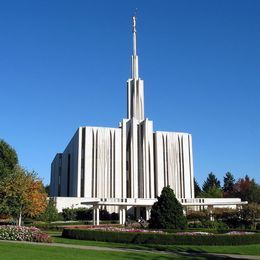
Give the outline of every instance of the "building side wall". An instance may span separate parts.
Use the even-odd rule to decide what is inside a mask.
[[[58,153],[53,160],[51,166],[51,173],[50,190],[50,196],[59,196],[59,192],[60,188],[59,189],[61,174],[62,168],[62,154],[60,153]]]
[[[122,167],[122,158],[121,160],[122,152],[121,128],[112,128],[85,127],[85,160],[79,163],[85,162],[85,176],[84,180],[85,182],[84,187],[85,187],[83,195],[85,197],[111,198],[118,197],[122,197],[122,177],[121,173]],[[81,168],[81,164],[79,167]]]
[[[61,186],[61,192],[60,196],[69,197],[77,197],[78,195],[78,181],[79,169],[78,165],[79,147],[79,143],[80,133],[79,128],[66,148],[63,153],[62,165]]]
[[[152,121],[146,120],[139,122],[134,118],[130,120],[123,120],[122,128],[80,127],[66,148],[62,155],[57,154],[52,164],[51,181],[51,196],[106,198],[154,198],[160,194],[163,187],[170,185],[175,191],[176,197],[181,198],[194,198],[193,164],[192,151],[192,142],[191,135],[185,133],[157,132],[153,133],[153,125]]]
[[[192,142],[191,135],[185,133],[163,132],[155,132],[154,135],[155,166],[156,192],[156,196],[160,195],[161,191],[165,186],[169,185],[175,191],[176,197],[181,198],[194,198],[194,182],[193,169],[192,146]]]

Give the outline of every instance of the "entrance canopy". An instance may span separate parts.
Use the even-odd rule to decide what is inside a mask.
[[[94,198],[81,203],[81,204],[86,205],[93,205],[93,221],[94,225],[99,225],[99,206],[118,206],[119,208],[119,220],[120,224],[125,224],[126,220],[127,207],[144,207],[146,210],[146,219],[148,220],[150,215],[150,211],[152,206],[157,200],[158,199],[151,199],[135,198],[137,199],[129,198],[104,198],[96,199],[98,198]]]
[[[97,199],[99,198],[94,198],[92,199],[87,199],[89,200],[85,202],[81,202],[81,204],[85,205],[89,205],[110,206],[132,206],[141,207],[152,206],[157,200],[158,199],[153,199],[135,198],[137,199],[131,198],[103,198]]]
[[[119,206],[119,216],[120,224],[125,224],[126,219],[127,207],[144,207],[146,210],[146,220],[148,220],[150,216],[150,211],[152,206],[158,199],[134,198],[89,198],[84,201],[80,204],[87,205],[93,205],[93,221],[94,225],[99,225],[99,206]],[[235,208],[239,206],[247,204],[247,202],[241,202],[241,199],[237,198],[196,198],[192,199],[178,199],[182,205],[185,209],[185,211],[190,207],[194,206],[198,207],[197,210],[200,210],[201,206],[203,209],[204,207],[209,208],[212,212],[213,207],[230,207]]]

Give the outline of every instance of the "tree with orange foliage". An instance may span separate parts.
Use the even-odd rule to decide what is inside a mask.
[[[1,206],[0,211],[2,210],[3,212],[8,214],[17,219],[17,223],[20,227],[22,221],[22,217],[26,216],[30,217],[34,217],[42,213],[45,209],[47,205],[47,195],[44,188],[42,181],[38,178],[35,172],[30,172],[17,166],[12,174],[8,175],[0,184],[1,196]]]
[[[242,178],[237,181],[234,186],[234,197],[238,197],[242,199],[244,201],[248,201],[249,203],[253,202],[258,203],[260,203],[260,185],[256,183],[254,179],[249,179],[251,178],[247,175],[246,174],[245,178]]]

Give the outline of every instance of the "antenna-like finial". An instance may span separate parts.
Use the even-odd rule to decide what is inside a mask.
[[[135,14],[132,18],[132,32],[135,33],[136,33],[136,18]]]
[[[135,13],[132,18],[132,25],[133,41],[133,55],[136,56],[136,10]]]
[[[133,41],[133,47],[132,64],[132,78],[138,78],[138,62],[136,43],[136,15],[137,9],[136,9],[134,14],[132,18],[132,25]]]
[[[138,8],[136,7],[134,11],[133,17],[134,15],[136,17],[137,16],[137,12]]]

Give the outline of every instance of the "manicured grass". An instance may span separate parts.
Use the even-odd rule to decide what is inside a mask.
[[[95,246],[103,247],[118,248],[138,249],[142,249],[146,250],[147,248],[151,249],[148,247],[143,245],[131,244],[117,243],[109,242],[93,241],[85,240],[81,240],[65,238],[62,237],[60,232],[46,232],[53,237],[53,242],[57,243],[70,244],[78,245]]]
[[[152,249],[163,251],[169,251],[178,253],[179,252],[196,252],[221,253],[225,253],[245,255],[260,255],[260,244],[249,245],[235,246],[200,246],[186,245],[188,246],[183,245],[179,246],[169,245],[144,245],[117,243],[108,242],[92,241],[82,240],[63,238],[61,237],[61,233],[55,232],[48,232],[53,238],[55,243],[73,244],[80,245],[95,246],[115,248],[145,249],[143,250]]]
[[[172,257],[168,255],[143,253],[129,252],[115,252],[101,251],[87,250],[68,248],[64,248],[54,247],[35,245],[14,243],[10,243],[0,242],[1,259],[8,260],[26,260],[30,259],[37,260],[74,260],[91,259],[95,260],[112,259],[125,259],[123,260],[132,259],[140,260],[151,259],[183,259],[183,257],[180,258],[176,257]]]
[[[169,251],[178,253],[179,252],[204,252],[211,253],[230,254],[251,255],[260,255],[260,244],[255,244],[253,245],[233,246],[183,246],[163,246],[163,245],[159,248],[162,250],[169,250]]]

